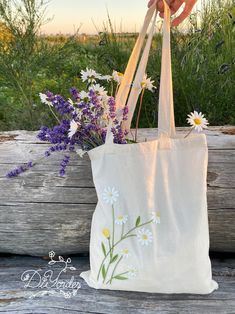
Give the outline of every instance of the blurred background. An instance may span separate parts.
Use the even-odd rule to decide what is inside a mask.
[[[105,0],[93,1],[69,0],[65,1],[59,0],[0,0],[0,130],[11,130],[18,129],[37,130],[42,125],[52,125],[56,122],[46,106],[40,103],[38,94],[47,90],[69,97],[69,88],[74,86],[80,89],[85,87],[79,77],[81,70],[87,67],[91,68],[102,74],[111,74],[114,69],[123,73],[143,20],[146,10],[147,0]],[[211,125],[220,125],[235,124],[235,2],[231,0],[211,1],[199,1],[192,14],[180,27],[172,29],[172,54],[176,124],[180,126],[185,126],[187,114],[194,109],[205,113]],[[155,82],[157,88],[154,93],[145,93],[144,104],[140,123],[140,127],[155,127],[157,123],[157,108],[159,89],[161,50],[161,31],[162,21],[158,19],[147,72]]]

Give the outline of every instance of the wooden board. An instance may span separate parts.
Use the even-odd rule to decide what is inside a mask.
[[[0,257],[0,276],[1,280],[0,291],[0,313],[9,314],[17,313],[22,314],[30,313],[37,314],[41,313],[46,314],[56,313],[61,314],[81,313],[144,314],[155,314],[159,313],[170,314],[196,314],[200,313],[207,314],[230,314],[234,313],[235,303],[235,259],[216,260],[212,260],[213,272],[213,277],[219,284],[219,290],[216,291],[209,295],[175,294],[155,294],[136,292],[117,291],[105,290],[96,290],[88,287],[86,283],[78,275],[83,271],[89,269],[89,263],[87,257],[71,257],[73,266],[76,267],[76,271],[66,273],[64,279],[70,280],[72,273],[76,281],[80,281],[81,287],[75,296],[67,300],[63,296],[45,295],[31,299],[29,295],[34,294],[41,290],[31,288],[25,289],[21,280],[21,274],[28,269],[37,269],[48,270],[48,262],[36,257],[25,257],[13,256],[11,257]]]
[[[5,132],[0,143],[0,252],[42,256],[47,254],[49,249],[53,249],[62,254],[73,254],[81,252],[87,252],[89,247],[89,235],[91,219],[97,199],[92,179],[90,163],[88,157],[81,159],[75,154],[73,154],[66,178],[58,177],[59,165],[64,154],[55,155],[43,160],[31,171],[17,178],[9,179],[5,178],[5,173],[13,167],[21,163],[40,158],[49,145],[36,140],[36,132],[18,131],[13,132]],[[235,155],[235,137],[233,127],[212,127],[206,132],[209,146],[208,191],[208,201],[211,250],[216,251],[235,252]],[[140,138],[144,140],[145,138],[152,139],[156,137],[157,129],[144,129],[139,131]],[[181,127],[178,132],[186,132]]]

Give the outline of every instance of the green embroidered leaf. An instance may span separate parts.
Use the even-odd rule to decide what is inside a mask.
[[[106,251],[104,243],[103,242],[101,243],[103,254],[104,252],[104,256],[106,256]]]
[[[122,280],[126,280],[129,278],[119,275],[118,275],[114,277],[115,279]]]
[[[141,220],[140,216],[139,216],[136,221],[136,222],[135,226],[138,227],[140,223],[140,218]]]
[[[114,263],[118,258],[118,254],[117,254],[111,259],[111,263]]]
[[[102,276],[104,280],[106,275],[105,265],[103,265],[102,268]]]

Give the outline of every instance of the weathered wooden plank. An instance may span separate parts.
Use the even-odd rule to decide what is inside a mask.
[[[49,145],[38,141],[35,137],[36,132],[17,131],[4,133],[5,139],[7,134],[17,134],[15,141],[11,137],[8,141],[0,143],[0,252],[9,252],[22,254],[45,255],[53,242],[53,247],[60,253],[75,253],[88,251],[89,233],[91,217],[97,200],[92,179],[90,163],[88,156],[82,159],[75,154],[71,154],[71,162],[66,177],[62,178],[58,176],[59,165],[63,154],[57,154],[43,160],[31,171],[11,180],[5,178],[5,173],[18,163],[25,162],[31,159],[37,159]],[[230,128],[222,128],[214,127],[207,130],[209,147],[208,192],[208,202],[211,243],[211,249],[217,251],[235,251],[235,232],[234,228],[235,202],[235,139],[234,135],[225,134]],[[152,129],[146,129],[139,132],[141,138],[155,138],[157,131]],[[178,131],[185,132],[185,128]]]
[[[234,313],[235,301],[234,286],[235,282],[234,275],[235,262],[233,259],[221,261],[219,260],[212,260],[214,278],[220,285],[219,290],[209,295],[171,294],[157,294],[104,290],[97,290],[89,288],[83,280],[79,276],[80,272],[89,268],[87,257],[72,257],[72,263],[77,269],[74,273],[75,280],[81,282],[81,287],[75,297],[67,300],[62,297],[48,296],[47,295],[33,299],[28,298],[35,289],[24,290],[23,284],[20,280],[20,276],[26,269],[36,269],[40,268],[44,270],[48,269],[47,261],[38,258],[20,257],[13,256],[0,259],[0,276],[1,280],[0,291],[0,313],[16,313],[20,314],[27,313],[73,313],[106,313],[121,314],[125,313],[130,314],[135,313],[140,314],[144,313],[149,314],[164,313],[169,314],[173,313],[192,314],[199,314],[197,313],[210,314],[214,313],[223,314]],[[72,274],[68,272],[65,278],[69,279]]]
[[[91,220],[95,204],[80,205],[76,204],[26,203],[10,203],[0,207],[1,218],[0,223],[0,248],[1,252],[20,254],[27,254],[39,256],[45,256],[51,249],[55,250],[60,254],[74,254],[78,252],[88,252],[89,248],[89,240]],[[234,209],[228,210],[219,209],[209,211],[210,239],[210,246],[212,251],[234,251],[235,247],[235,213]]]

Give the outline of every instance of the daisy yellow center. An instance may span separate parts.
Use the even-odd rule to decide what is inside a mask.
[[[141,83],[141,88],[145,88],[146,87],[146,83],[144,82]]]
[[[194,118],[194,122],[196,125],[200,125],[201,123],[201,119],[199,118]]]
[[[129,250],[128,249],[124,249],[123,252],[124,254],[128,254],[129,252]]]
[[[123,216],[121,214],[119,217],[118,215],[118,220],[122,220],[123,218]]]
[[[119,77],[123,77],[125,75],[123,73],[119,72],[117,73]]]
[[[105,228],[103,230],[103,234],[105,237],[105,238],[109,239],[110,237],[110,233],[109,229]]]
[[[142,236],[143,240],[148,240],[148,236],[145,234]]]

